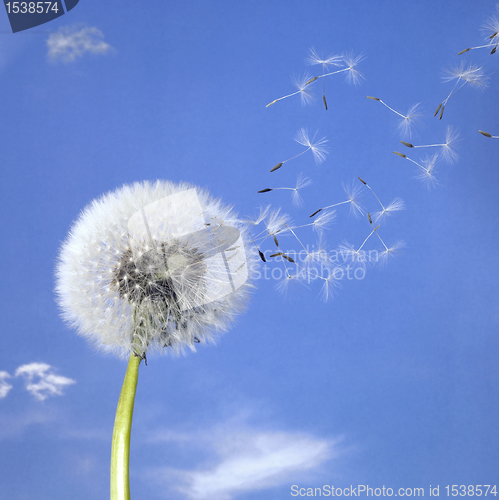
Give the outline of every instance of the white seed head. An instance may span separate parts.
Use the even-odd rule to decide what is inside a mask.
[[[126,185],[93,201],[83,210],[62,246],[56,268],[56,296],[64,319],[99,349],[127,358],[132,351],[140,355],[169,346],[174,354],[182,352],[186,346],[194,350],[194,343],[212,341],[215,333],[225,331],[236,316],[245,306],[256,260],[250,257],[249,237],[246,224],[238,220],[232,210],[209,196],[207,192],[186,183],[177,185],[167,181],[156,181]]]

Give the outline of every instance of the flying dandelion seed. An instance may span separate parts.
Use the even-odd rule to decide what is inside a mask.
[[[486,37],[487,43],[484,45],[470,47],[459,52],[458,55],[461,55],[471,50],[484,48],[491,49],[490,55],[495,53],[499,44],[499,4],[497,4],[496,7],[497,14],[490,17],[482,29],[484,31],[488,33]]]
[[[299,190],[308,186],[312,183],[311,179],[303,176],[303,174],[300,174],[297,179],[296,186],[294,187],[288,187],[268,188],[258,191],[258,193],[265,193],[278,190],[288,190],[292,191],[292,201],[295,206],[300,206],[303,204],[303,200],[299,192]]]
[[[302,228],[307,227],[312,227],[317,233],[322,234],[323,229],[329,229],[330,224],[335,221],[336,217],[336,210],[321,210],[320,216],[316,217],[313,222],[294,227],[290,230]]]
[[[298,90],[297,91],[276,99],[265,106],[268,107],[276,103],[277,102],[293,96],[300,94],[302,106],[309,103],[314,100],[315,96],[311,91],[309,85],[311,82],[312,76],[308,73],[304,73],[302,77],[296,78],[298,77],[293,78],[293,83]]]
[[[373,215],[375,223],[376,222],[381,219],[385,216],[397,211],[405,209],[405,205],[403,200],[399,198],[395,198],[392,202],[385,207],[381,201],[371,187],[362,179],[358,177],[359,181],[361,181],[371,192],[374,196],[383,210],[376,212]],[[371,217],[368,212],[368,216],[369,218],[371,224],[372,222]]]
[[[394,155],[395,154],[403,158],[408,160],[417,166],[421,171],[416,177],[417,178],[426,183],[428,187],[434,186],[438,184],[438,183],[434,175],[435,165],[439,154],[434,154],[433,156],[427,157],[421,162],[423,165],[410,158],[404,154],[394,151]]]
[[[404,137],[411,137],[412,133],[412,128],[415,123],[421,115],[419,111],[419,103],[412,106],[405,115],[399,112],[392,108],[388,105],[382,100],[376,97],[368,96],[366,98],[379,102],[391,111],[397,115],[401,118],[401,120],[398,126],[398,130],[401,132]]]
[[[346,74],[345,78],[348,83],[353,83],[356,87],[364,78],[361,72],[357,69],[357,65],[365,59],[365,56],[362,54],[355,55],[351,52],[342,55],[343,59],[347,67],[345,68]]]
[[[416,149],[417,148],[423,148],[440,147],[441,149],[440,153],[447,162],[452,164],[459,158],[458,154],[455,152],[454,148],[455,144],[459,141],[459,133],[453,130],[452,126],[448,126],[446,131],[445,142],[440,144],[420,145],[414,145],[410,143],[403,141],[399,141],[407,147]]]
[[[482,68],[471,64],[466,67],[463,61],[459,66],[446,70],[446,74],[443,78],[444,83],[456,80],[454,86],[446,98],[440,103],[433,116],[439,115],[439,119],[441,119],[446,105],[451,96],[453,95],[467,84],[469,84],[480,89],[487,87],[488,83],[488,77],[483,72]]]
[[[301,128],[297,133],[294,140],[300,144],[306,147],[306,149],[300,153],[278,164],[269,171],[272,172],[282,167],[286,163],[304,154],[310,150],[313,154],[315,162],[317,165],[324,162],[329,151],[325,145],[329,141],[324,137],[315,141],[317,131],[311,141],[308,132],[305,128]]]
[[[313,213],[308,217],[313,217],[322,211],[328,209],[333,208],[345,204],[350,204],[350,209],[352,213],[356,216],[362,215],[364,211],[358,200],[363,187],[353,183],[351,185],[347,185],[343,184],[342,186],[347,196],[346,200],[327,206],[320,208]]]
[[[318,76],[313,79],[314,80],[321,78],[325,79],[327,77],[342,73],[346,73],[345,78],[346,81],[355,85],[358,85],[362,79],[364,79],[363,75],[357,68],[358,64],[366,58],[361,54],[355,56],[353,53],[342,54],[341,58],[346,67],[341,69]]]
[[[322,65],[323,72],[322,76],[323,80],[323,102],[326,110],[328,109],[327,104],[325,93],[325,80],[324,76],[326,72],[330,66],[341,66],[343,62],[343,57],[338,55],[331,55],[325,59],[320,57],[317,53],[314,48],[310,48],[310,54],[306,61],[309,65]]]
[[[256,241],[257,240],[261,239],[260,245],[270,236],[273,240],[277,247],[280,247],[276,236],[288,232],[288,226],[291,222],[288,215],[282,213],[280,208],[271,210],[270,206],[260,210],[260,214],[256,223],[252,221],[255,227],[262,223],[264,224],[265,228],[260,233],[255,236]]]

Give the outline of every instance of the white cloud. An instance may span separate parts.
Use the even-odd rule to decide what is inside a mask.
[[[2,399],[6,397],[13,386],[6,381],[6,379],[11,378],[11,377],[9,373],[4,371],[0,371],[0,399]]]
[[[15,376],[21,376],[25,378],[25,387],[32,395],[40,401],[45,400],[48,396],[63,395],[63,387],[76,383],[72,379],[51,373],[52,369],[50,365],[43,363],[38,363],[34,362],[20,366],[15,372]]]
[[[113,48],[105,42],[103,33],[98,28],[75,26],[62,27],[58,32],[51,34],[47,40],[48,50],[48,56],[50,60],[55,61],[60,60],[64,62],[71,62],[82,56],[88,52],[95,54],[105,54]]]
[[[282,432],[257,432],[245,428],[220,431],[205,429],[204,436],[211,436],[206,444],[213,451],[216,458],[211,457],[207,462],[208,466],[194,470],[182,470],[165,467],[156,469],[153,476],[155,480],[165,487],[171,486],[187,498],[194,500],[206,500],[216,498],[220,500],[229,500],[240,494],[294,483],[305,475],[315,470],[321,465],[338,454],[337,442],[307,435]],[[185,442],[185,435],[178,441]],[[197,436],[192,439],[198,440],[201,436]]]
[[[0,440],[9,439],[15,439],[21,437],[30,427],[43,426],[56,422],[59,418],[56,412],[54,412],[52,408],[45,406],[32,409],[26,413],[20,413],[6,414],[3,411],[0,417]]]

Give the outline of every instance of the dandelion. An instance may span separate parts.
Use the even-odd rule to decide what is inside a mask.
[[[440,144],[420,145],[414,145],[410,143],[403,141],[399,141],[407,147],[412,148],[420,148],[441,147],[441,155],[445,158],[448,163],[454,163],[459,157],[453,148],[455,145],[455,143],[459,141],[459,133],[453,130],[452,126],[448,126],[447,129],[445,139],[445,143]]]
[[[483,72],[481,67],[470,64],[466,67],[463,61],[460,66],[446,70],[447,75],[442,78],[445,83],[456,79],[454,86],[446,98],[440,103],[434,114],[435,117],[439,112],[439,119],[441,119],[446,105],[451,96],[466,85],[468,83],[473,86],[479,88],[485,88],[488,84],[488,79]]]
[[[408,160],[417,166],[422,171],[415,177],[427,183],[428,187],[436,185],[437,181],[434,175],[435,164],[439,154],[435,154],[430,157],[426,157],[422,162],[423,165],[408,157],[405,154],[394,151],[394,155],[395,154],[403,158]]]
[[[419,103],[415,104],[409,109],[405,115],[397,111],[389,106],[382,100],[376,97],[368,96],[366,98],[379,102],[401,118],[401,120],[398,126],[399,131],[405,136],[411,136],[412,132],[412,127],[417,120],[421,115],[419,111]]]
[[[381,201],[369,185],[362,179],[359,176],[358,179],[370,190],[377,200],[383,210],[377,212],[373,214],[375,222],[382,218],[386,215],[388,215],[396,211],[405,209],[405,205],[403,200],[399,198],[395,198],[392,202],[385,207]]]
[[[315,162],[317,165],[325,161],[328,151],[325,145],[328,141],[325,137],[315,141],[316,133],[311,141],[308,132],[305,128],[301,128],[297,133],[294,140],[300,144],[306,147],[306,149],[297,155],[284,161],[279,163],[269,171],[272,172],[282,167],[284,163],[288,162],[304,154],[310,150],[313,154]]]
[[[485,132],[481,130],[479,130],[479,133],[485,136],[485,137],[499,139],[499,136],[494,136],[487,132]]]
[[[276,99],[265,106],[268,107],[274,104],[279,101],[295,95],[300,94],[302,106],[311,102],[314,98],[314,94],[310,90],[309,84],[311,83],[310,81],[312,78],[309,73],[304,73],[302,77],[297,77],[293,78],[293,83],[298,90],[292,93]]]
[[[486,39],[488,42],[484,45],[474,47],[470,47],[459,52],[458,55],[460,55],[471,50],[485,48],[491,48],[490,54],[494,54],[496,51],[499,44],[499,4],[497,4],[496,7],[497,14],[490,17],[486,24],[481,28],[488,33]]]
[[[164,180],[126,185],[95,200],[84,209],[62,246],[56,269],[56,295],[64,319],[95,346],[103,351],[130,357],[117,411],[112,446],[111,499],[124,498],[129,489],[128,464],[131,424],[139,364],[152,351],[180,353],[185,347],[195,350],[195,344],[212,341],[214,333],[226,330],[237,314],[244,308],[248,298],[249,278],[254,270],[254,261],[245,257],[249,247],[246,225],[237,219],[230,209],[204,191],[187,184],[176,185]]]
[[[306,60],[308,64],[313,65],[322,65],[323,71],[323,102],[326,110],[328,109],[326,100],[325,91],[325,80],[324,76],[330,65],[331,66],[341,66],[343,61],[343,57],[336,55],[330,55],[328,58],[324,59],[318,56],[318,55],[314,48],[311,48],[309,57]]]
[[[288,187],[268,188],[258,191],[258,193],[265,193],[277,190],[288,190],[292,191],[292,201],[295,206],[300,206],[303,204],[303,200],[299,192],[299,190],[310,185],[312,183],[311,179],[303,176],[303,174],[299,174],[295,187]]]
[[[343,201],[321,208],[312,213],[309,217],[313,217],[317,215],[321,211],[339,206],[345,204],[350,204],[351,212],[356,216],[363,214],[363,210],[358,200],[360,194],[362,190],[362,187],[356,184],[347,185],[343,184],[343,188],[347,196],[347,199]]]

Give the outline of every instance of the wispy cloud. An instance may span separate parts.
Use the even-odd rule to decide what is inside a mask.
[[[215,498],[219,500],[230,500],[240,494],[275,487],[294,482],[315,470],[324,463],[338,455],[339,448],[336,441],[323,439],[300,433],[274,432],[262,432],[244,428],[219,431],[205,428],[204,436],[211,437],[192,436],[194,446],[199,446],[199,439],[204,440],[203,446],[204,450],[209,449],[212,455],[204,467],[198,467],[194,470],[183,470],[165,467],[155,469],[153,475],[156,482],[165,487],[171,487],[185,497],[194,500],[205,500]],[[182,435],[179,440],[185,447],[186,435]],[[167,440],[176,441],[170,434]]]
[[[49,426],[59,422],[60,418],[58,412],[49,406],[41,405],[36,408],[32,408],[27,412],[14,412],[9,414],[3,411],[0,417],[0,440],[21,438],[25,432],[34,427],[41,426]]]
[[[38,363],[34,362],[20,366],[15,372],[15,376],[22,376],[25,380],[25,387],[34,397],[40,401],[44,400],[50,396],[63,395],[63,387],[76,383],[72,379],[52,373],[53,369],[51,366],[45,363]]]
[[[4,371],[0,371],[0,399],[2,399],[6,397],[13,386],[6,381],[6,379],[11,378],[11,377],[9,373]]]
[[[52,33],[47,40],[48,52],[48,56],[50,60],[55,61],[71,62],[81,57],[86,53],[99,54],[104,54],[110,51],[112,47],[104,41],[104,35],[100,30],[94,27],[70,26],[61,28],[57,33]]]

